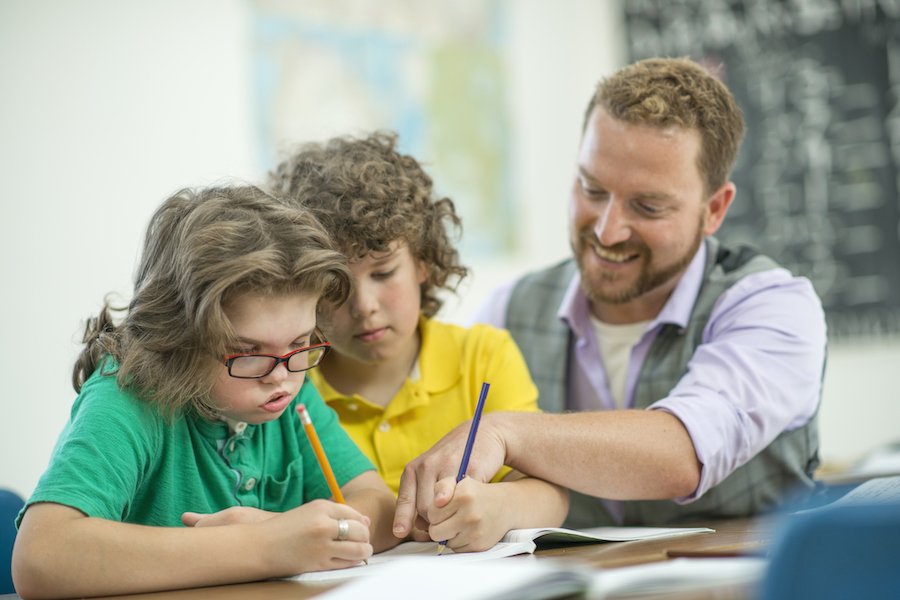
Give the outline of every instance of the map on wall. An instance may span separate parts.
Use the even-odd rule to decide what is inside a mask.
[[[362,135],[379,128],[398,132],[400,150],[417,158],[434,179],[436,193],[452,198],[462,219],[464,233],[459,246],[467,254],[491,255],[512,250],[514,236],[508,168],[508,139],[501,3],[495,0],[381,0],[377,3],[360,0],[305,1],[287,0],[257,0],[252,4],[254,28],[253,47],[256,107],[263,165],[268,169],[276,164],[281,154],[300,143],[347,135]]]
[[[625,4],[631,57],[636,60],[653,56],[689,56],[716,69],[735,96],[747,122],[747,133],[732,178],[739,191],[718,236],[726,241],[752,243],[795,273],[810,278],[824,304],[831,337],[900,333],[900,75],[900,2],[873,0],[685,0],[675,3],[664,0],[637,0]]]

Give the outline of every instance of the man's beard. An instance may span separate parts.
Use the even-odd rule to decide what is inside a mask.
[[[612,253],[631,255],[638,254],[636,259],[642,263],[640,272],[634,282],[630,287],[614,292],[603,291],[599,285],[594,289],[584,267],[584,253],[592,248],[601,247],[596,236],[591,228],[585,228],[580,232],[577,243],[572,249],[581,277],[581,286],[588,299],[593,303],[616,305],[624,304],[641,296],[661,286],[683,271],[693,259],[703,240],[703,220],[701,219],[691,247],[673,263],[660,266],[653,265],[653,253],[647,245],[624,242],[604,249]],[[600,269],[598,275],[601,280],[616,281],[619,277],[618,273]]]

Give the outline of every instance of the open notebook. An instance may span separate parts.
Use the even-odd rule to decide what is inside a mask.
[[[607,527],[600,527],[580,530],[559,528],[523,529],[510,530],[494,547],[482,552],[455,553],[447,547],[441,556],[437,556],[439,544],[435,542],[405,542],[390,550],[373,555],[366,564],[344,569],[304,573],[291,578],[302,581],[336,581],[366,575],[374,575],[390,563],[403,559],[417,558],[427,562],[437,561],[444,565],[474,562],[523,554],[532,554],[539,545],[630,541],[693,533],[712,532],[710,528]]]

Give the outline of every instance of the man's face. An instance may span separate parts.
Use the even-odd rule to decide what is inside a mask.
[[[707,199],[697,163],[702,138],[697,130],[676,127],[665,129],[627,123],[610,116],[601,106],[593,112],[585,132],[578,158],[578,170],[571,193],[570,212],[570,240],[581,275],[583,288],[590,301],[592,312],[603,321],[624,323],[655,318],[696,253],[704,237],[717,230],[734,193],[734,185],[728,182]]]

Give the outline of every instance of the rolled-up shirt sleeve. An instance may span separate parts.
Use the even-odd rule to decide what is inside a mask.
[[[675,500],[680,503],[688,503],[698,498],[770,444],[780,433],[805,425],[818,409],[825,357],[826,325],[821,303],[808,279],[793,276],[785,269],[777,269],[746,276],[720,297],[704,330],[702,342],[689,362],[688,371],[667,397],[651,405],[649,409],[666,411],[679,418],[689,432],[702,467],[699,485],[693,494]]]

